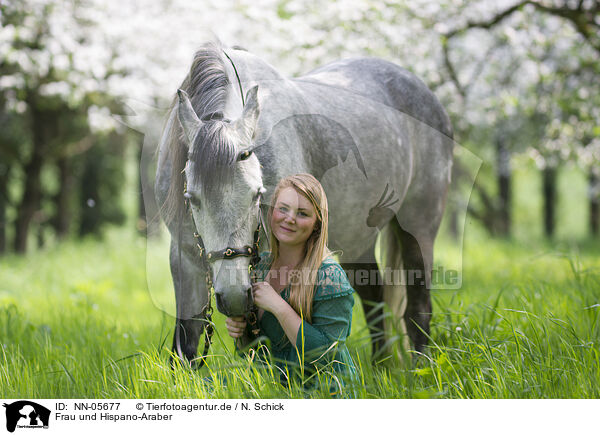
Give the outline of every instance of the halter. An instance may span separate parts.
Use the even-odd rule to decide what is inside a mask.
[[[252,245],[246,245],[240,248],[227,247],[223,249],[212,251],[207,253],[200,235],[195,230],[193,235],[196,241],[196,245],[199,250],[199,256],[206,271],[205,280],[207,288],[208,296],[207,304],[203,311],[202,316],[207,324],[206,329],[204,349],[198,369],[203,366],[210,347],[214,329],[212,321],[212,294],[214,290],[212,274],[212,270],[209,264],[219,260],[226,260],[241,257],[251,257],[249,271],[253,281],[256,279],[253,272],[256,265],[260,260],[259,252],[260,234],[261,227],[265,228],[262,218],[262,214],[259,205],[258,216],[258,223],[253,236],[253,241]],[[254,338],[258,337],[260,330],[257,323],[257,317],[258,309],[254,304],[247,317]],[[187,192],[187,183],[184,183],[184,194],[183,192],[185,206],[189,211],[192,214],[190,196]],[[176,336],[178,351],[181,357],[179,330],[177,327]],[[192,222],[195,228],[195,223],[192,215]],[[259,194],[259,204],[261,196]]]
[[[218,260],[225,260],[240,257],[251,257],[251,265],[252,269],[260,259],[259,252],[260,230],[264,225],[262,221],[262,215],[259,205],[258,219],[258,223],[254,233],[252,245],[246,245],[240,248],[227,247],[223,249],[212,251],[207,253],[200,235],[195,231],[193,235],[196,240],[196,244],[199,250],[199,255],[206,267],[206,282],[208,287],[209,295],[214,290],[212,277],[212,272],[210,268],[210,264]],[[191,215],[190,198],[187,194],[187,184],[184,183],[184,200],[186,208],[188,208]],[[259,202],[261,197],[259,193]]]

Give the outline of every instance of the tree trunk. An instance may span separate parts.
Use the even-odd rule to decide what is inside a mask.
[[[101,224],[102,217],[98,211],[99,203],[99,193],[100,175],[98,172],[100,166],[98,163],[102,158],[98,153],[99,151],[94,147],[86,153],[80,183],[80,196],[81,216],[79,224],[79,236],[83,236],[97,232]]]
[[[0,256],[7,252],[8,248],[7,233],[8,224],[7,219],[7,208],[9,204],[9,196],[8,189],[9,191],[10,168],[7,164],[0,163]]]
[[[589,216],[590,233],[594,236],[598,236],[600,224],[600,171],[597,166],[590,167],[589,178],[589,205],[590,209]]]
[[[557,173],[557,168],[548,166],[543,169],[543,187],[544,209],[544,229],[546,237],[551,238],[553,237],[555,230],[555,215],[557,191],[556,185]]]
[[[143,192],[145,184],[147,184],[147,179],[146,175],[147,163],[144,159],[143,146],[144,137],[142,135],[138,149],[138,153],[137,160],[139,163],[138,192],[138,216],[136,226],[139,233],[145,236],[147,235],[147,218]]]
[[[44,231],[44,225],[40,223],[37,227],[36,237],[38,250],[39,249],[43,248],[45,244]]]
[[[59,238],[64,239],[69,233],[72,218],[71,199],[73,189],[74,179],[71,161],[66,157],[62,157],[58,160],[57,165],[59,172],[59,183],[60,187],[59,191],[55,197],[56,210],[56,214],[54,223],[56,232]]]
[[[154,195],[154,184],[152,180],[152,164],[155,154],[155,148],[143,142],[151,139],[142,135],[140,139],[140,143],[138,155],[139,167],[139,200],[138,204],[139,214],[137,228],[140,233],[149,237],[159,236],[160,232],[159,208]]]
[[[498,195],[498,219],[497,230],[499,235],[506,237],[510,235],[511,227],[511,178],[510,153],[504,139],[501,137],[496,140],[497,153]]]
[[[455,161],[452,166],[451,183],[447,196],[445,213],[448,215],[448,230],[452,238],[457,242],[461,233],[459,232],[465,228],[459,228],[459,212],[467,211],[460,207],[467,207],[467,205],[463,203],[463,199],[461,195],[459,186],[470,181],[467,170],[463,166],[460,161]]]
[[[6,240],[6,229],[7,225],[6,218],[6,212],[7,184],[5,179],[0,180],[0,256],[6,252],[7,245]]]
[[[35,214],[40,208],[42,192],[41,175],[47,143],[53,128],[56,128],[56,117],[54,113],[41,111],[38,107],[37,95],[33,92],[26,96],[27,103],[30,113],[30,117],[32,136],[32,151],[30,160],[24,167],[25,185],[20,203],[17,207],[17,216],[15,224],[15,237],[14,242],[16,253],[25,253],[27,249],[27,242],[31,223]]]
[[[33,123],[33,152],[30,161],[24,166],[25,178],[25,186],[21,200],[18,208],[15,229],[15,251],[18,253],[25,253],[27,249],[27,242],[30,225],[35,213],[39,209],[41,197],[41,182],[40,177],[43,164],[43,153],[44,141],[43,126],[39,119],[36,120],[35,112],[34,110]]]

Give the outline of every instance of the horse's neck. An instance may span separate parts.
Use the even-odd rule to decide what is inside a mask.
[[[226,49],[225,52],[231,60],[231,62],[227,61],[230,65],[232,62],[235,66],[245,91],[246,91],[259,81],[268,80],[279,80],[284,78],[274,67],[258,57],[246,51]]]
[[[238,82],[238,76],[236,75],[237,65],[236,65],[234,70],[235,61],[231,60],[224,54],[223,59],[226,71],[229,81],[228,95],[224,112],[225,116],[230,119],[236,119],[241,117],[243,108],[243,100]],[[231,57],[231,55],[224,50],[224,52]]]
[[[258,126],[254,139],[256,145],[267,147],[271,150],[257,150],[257,155],[260,155],[263,174],[263,181],[269,192],[281,177],[300,172],[306,172],[301,160],[297,156],[290,159],[285,157],[293,155],[288,148],[292,143],[299,143],[290,137],[298,132],[292,130],[286,130],[286,137],[273,140],[272,130],[279,122],[296,114],[305,112],[302,106],[304,102],[302,96],[298,94],[297,88],[292,82],[281,75],[275,68],[256,56],[248,52],[238,50],[226,49],[225,53],[230,57],[223,56],[230,83],[228,100],[225,112],[231,120],[241,116],[242,105],[241,91],[244,95],[254,86],[259,85],[259,97],[260,113]]]
[[[230,84],[226,106],[225,113],[230,119],[236,119],[241,116],[243,105],[243,101],[247,92],[254,86],[258,84],[264,86],[265,81],[285,80],[273,67],[261,59],[246,51],[230,49],[224,49],[223,59]]]

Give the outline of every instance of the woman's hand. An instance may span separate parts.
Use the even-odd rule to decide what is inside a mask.
[[[228,333],[231,337],[236,338],[236,339],[242,337],[246,326],[246,319],[242,316],[237,317],[230,317],[226,318],[226,322],[225,322]]]
[[[252,285],[253,296],[255,305],[264,310],[275,314],[276,310],[280,307],[282,302],[285,303],[285,302],[278,292],[277,293],[269,283],[265,282],[257,282]]]

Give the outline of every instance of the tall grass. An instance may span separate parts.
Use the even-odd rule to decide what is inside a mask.
[[[155,291],[148,291],[145,240],[122,229],[111,230],[103,242],[92,239],[67,243],[23,257],[4,257],[0,264],[0,396],[7,398],[25,397],[34,398],[273,398],[330,397],[330,386],[337,381],[326,373],[318,374],[315,388],[303,389],[305,379],[292,377],[288,387],[281,386],[276,368],[254,364],[234,354],[232,340],[226,336],[222,314],[215,315],[217,331],[207,367],[195,372],[182,364],[173,369],[169,362],[173,318],[157,307],[166,307],[172,300],[169,275],[152,270]],[[359,372],[353,395],[360,398],[600,398],[600,247],[590,243],[580,250],[565,245],[527,244],[468,237],[464,252],[462,289],[433,291],[434,313],[429,351],[411,363],[403,363],[393,358],[375,366],[371,361],[369,338],[360,303],[355,304],[353,331],[348,344]],[[441,239],[437,247],[437,262],[443,264],[459,254],[452,242]],[[149,256],[161,257],[160,248],[151,243]]]

